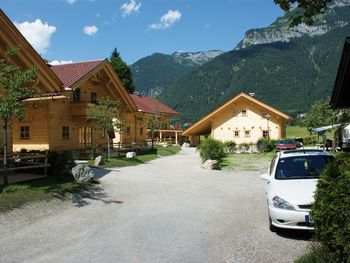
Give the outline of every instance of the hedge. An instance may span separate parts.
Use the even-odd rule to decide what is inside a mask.
[[[326,255],[329,262],[350,262],[350,153],[344,153],[338,157],[335,161],[327,165],[322,173],[318,182],[317,189],[315,193],[315,201],[311,213],[314,220],[315,234],[315,238],[323,245],[326,250]]]

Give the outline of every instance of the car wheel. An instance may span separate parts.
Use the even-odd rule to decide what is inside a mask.
[[[274,232],[278,232],[278,228],[272,224],[272,221],[270,217],[269,218],[269,227],[270,231],[276,233]]]

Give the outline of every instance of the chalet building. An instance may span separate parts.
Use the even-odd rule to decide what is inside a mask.
[[[103,60],[76,63],[54,66],[51,67],[52,71],[57,75],[64,85],[64,93],[68,99],[65,104],[56,117],[56,122],[60,124],[59,134],[50,137],[60,138],[60,145],[66,149],[75,149],[96,146],[101,146],[106,144],[106,131],[88,119],[87,112],[88,107],[92,107],[96,104],[98,99],[105,98],[109,98],[120,101],[125,105],[124,109],[127,115],[127,119],[128,125],[134,127],[135,123],[135,116],[136,107],[107,59]],[[135,140],[135,138],[131,133],[124,136],[126,140]],[[66,113],[62,114],[63,110]]]
[[[169,123],[171,119],[180,115],[179,113],[155,99],[151,97],[143,96],[135,94],[130,94],[131,97],[135,104],[137,108],[139,118],[147,121],[153,118],[158,118],[157,130],[156,139],[158,141],[162,141],[166,139],[173,139],[174,143],[178,144],[180,136],[181,136],[182,130],[175,127],[170,127]],[[150,132],[148,132],[148,139],[151,138]],[[140,129],[141,134],[141,128]]]
[[[20,48],[19,53],[11,58],[11,63],[17,64],[20,68],[27,69],[34,66],[37,70],[37,79],[33,86],[43,92],[42,97],[40,100],[41,103],[46,103],[49,101],[61,101],[66,98],[61,93],[62,84],[58,77],[51,70],[46,63],[28,42],[22,35],[0,8],[0,58],[5,59],[6,57],[6,50],[10,47],[16,47]],[[16,141],[17,143],[20,139],[20,133],[23,137],[27,137],[28,133],[28,127],[22,127],[16,126],[15,129],[17,129],[14,135],[9,130],[9,150],[11,150],[11,141]],[[38,100],[38,98],[28,100],[28,108],[33,108],[33,106]],[[3,145],[3,139],[2,128],[0,134],[1,138],[0,142],[1,150]],[[45,143],[41,138],[35,138],[35,141],[39,144]],[[34,115],[31,120],[36,119],[36,115]],[[28,139],[23,138],[24,142]],[[22,132],[18,130],[22,128]]]
[[[255,143],[261,138],[273,139],[276,140],[285,137],[285,122],[291,118],[289,116],[245,93],[241,93],[213,111],[184,131],[182,135],[190,138],[191,145],[194,146],[198,145],[199,141],[199,136],[204,135],[223,142],[229,141],[233,141],[238,144],[245,143]]]
[[[0,12],[0,57],[4,59],[6,48],[11,47],[20,47],[20,53],[15,57],[13,62],[25,69],[35,66],[38,70],[36,83],[32,86],[44,92],[40,98],[31,98],[26,100],[27,105],[25,113],[25,119],[21,122],[15,119],[12,122],[12,129],[11,134],[13,151],[28,150],[75,150],[81,148],[101,146],[106,145],[106,132],[88,119],[86,110],[95,105],[98,99],[106,97],[121,101],[124,106],[126,117],[123,124],[124,130],[115,134],[114,142],[124,144],[146,142],[148,138],[148,118],[144,118],[153,114],[161,115],[165,128],[170,117],[179,114],[163,104],[147,97],[136,97],[128,93],[107,59],[54,66],[48,65],[33,48],[1,10]]]

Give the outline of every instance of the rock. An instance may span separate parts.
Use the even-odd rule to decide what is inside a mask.
[[[97,156],[94,161],[94,165],[97,166],[102,165],[104,163],[103,160],[102,156],[100,155],[101,156]]]
[[[136,158],[136,152],[127,152],[126,154],[126,158],[127,158],[131,159]]]
[[[183,143],[182,148],[189,148],[190,146],[190,144],[188,143]]]
[[[220,165],[218,161],[216,160],[209,160],[205,161],[202,165],[202,168],[213,170],[220,170]]]
[[[81,182],[91,182],[94,178],[95,174],[94,173],[90,167],[86,166],[80,164],[80,165],[75,166],[72,170],[72,174],[76,181]]]

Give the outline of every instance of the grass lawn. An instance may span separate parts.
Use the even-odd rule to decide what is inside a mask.
[[[169,146],[167,147],[157,147],[156,149],[157,151],[153,153],[149,153],[137,155],[137,157],[133,159],[128,159],[124,157],[107,159],[103,165],[99,166],[101,168],[123,167],[128,166],[132,166],[145,163],[160,157],[163,156],[169,156],[177,153],[182,149],[178,146]],[[91,160],[87,163],[92,166],[93,166],[94,161]]]
[[[29,182],[23,183],[10,184],[6,186],[0,186],[0,212],[2,212],[17,208],[25,204],[30,202],[37,201],[49,200],[53,198],[58,196],[63,197],[68,193],[78,193],[88,189],[90,184],[79,184],[74,181],[73,177],[69,176],[63,176],[61,177],[48,177],[44,179],[37,180]]]
[[[287,126],[286,129],[286,137],[289,138],[301,138],[310,137],[310,133],[309,132],[305,127],[295,126]]]
[[[223,170],[238,171],[252,171],[265,172],[261,170],[261,168],[266,166],[267,168],[275,153],[271,152],[272,153],[250,154],[229,154],[224,158],[221,161],[221,166]]]

